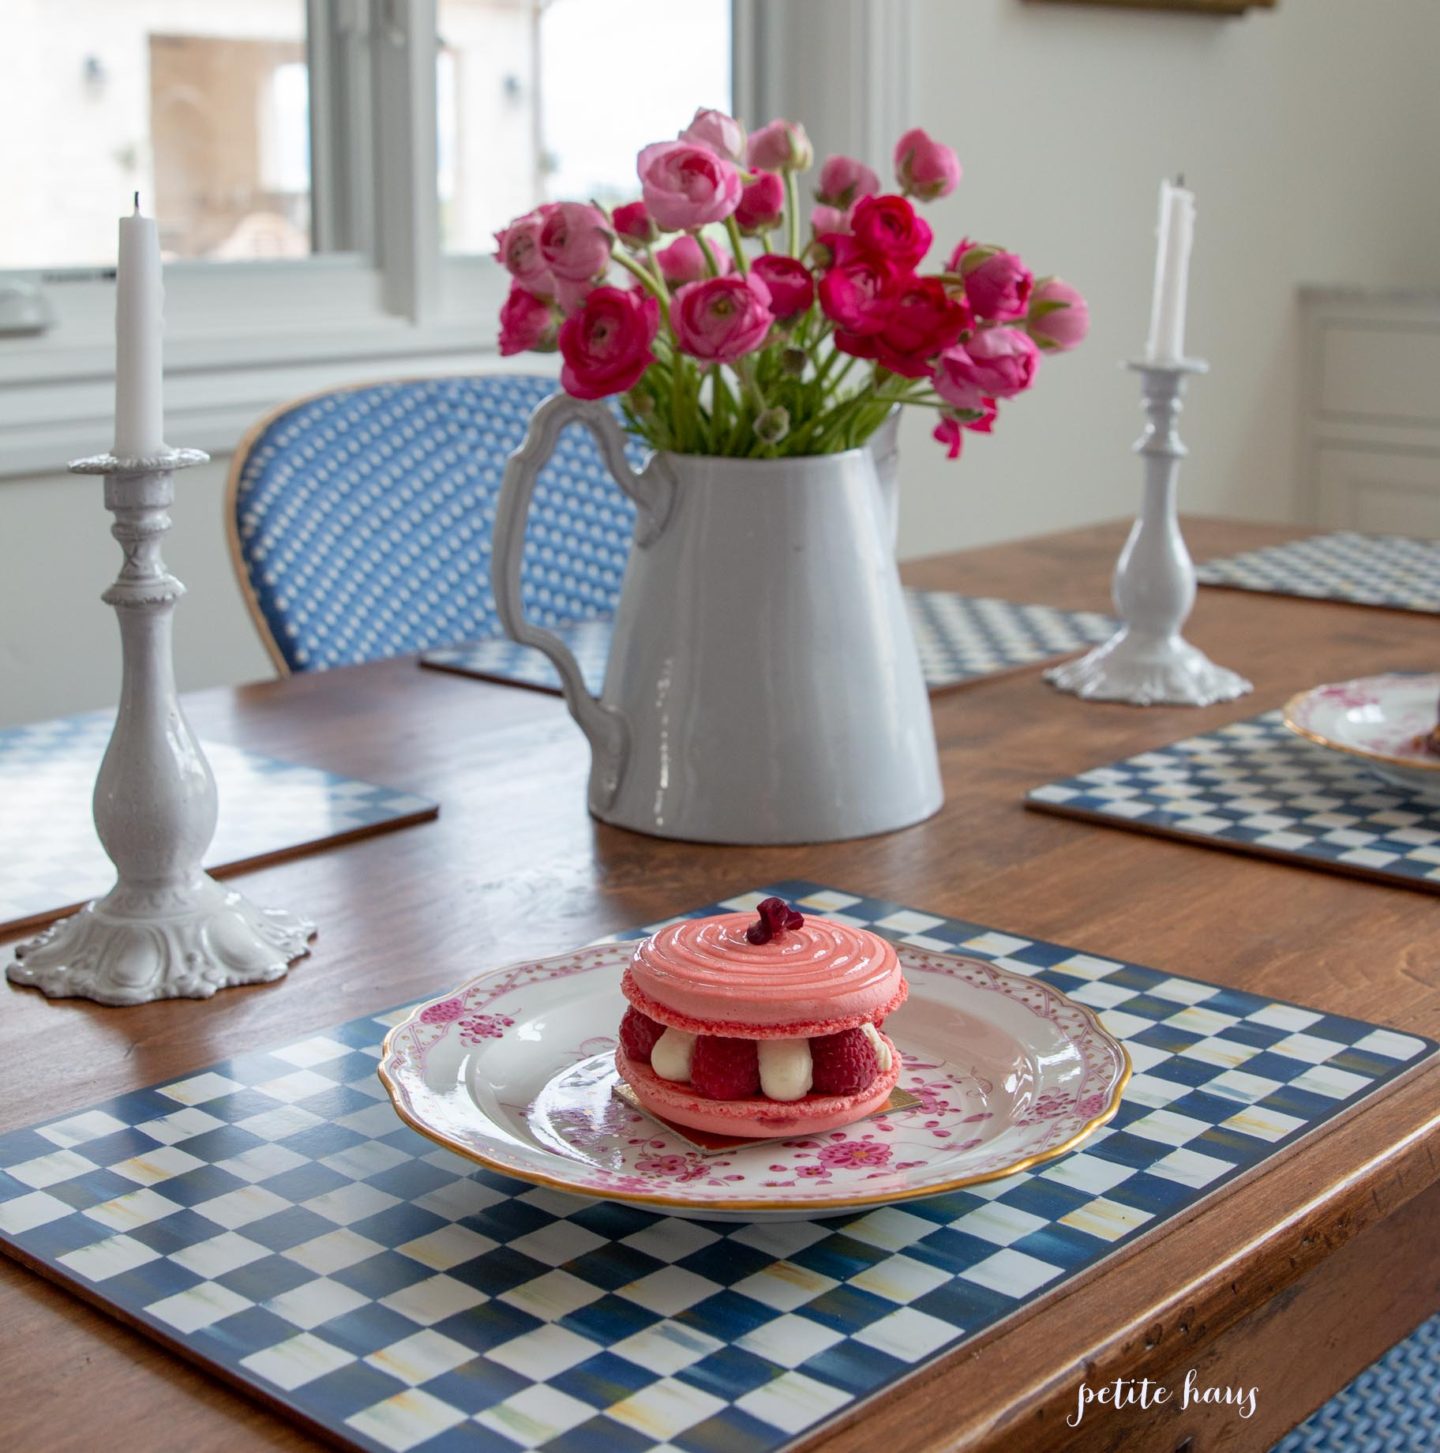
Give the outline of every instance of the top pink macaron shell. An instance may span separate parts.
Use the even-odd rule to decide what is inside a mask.
[[[662,1024],[689,1032],[767,1038],[800,1038],[832,1033],[884,1018],[903,1003],[908,991],[893,946],[877,935],[823,918],[807,916],[802,928],[784,931],[761,945],[750,944],[745,932],[756,920],[753,914],[733,913],[672,924],[638,945],[621,989],[636,1008]]]

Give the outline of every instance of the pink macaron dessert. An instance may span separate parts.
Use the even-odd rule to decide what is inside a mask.
[[[630,1006],[621,1023],[616,1066],[645,1109],[676,1124],[711,1133],[756,1138],[792,1137],[834,1129],[873,1114],[887,1103],[900,1073],[900,1056],[879,1026],[905,1000],[908,990],[893,946],[877,935],[822,918],[806,918],[776,897],[761,902],[756,915],[733,913],[672,924],[638,945],[621,985]]]

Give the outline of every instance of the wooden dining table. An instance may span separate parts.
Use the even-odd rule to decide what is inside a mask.
[[[1034,667],[945,692],[932,700],[947,797],[938,817],[890,836],[818,846],[733,848],[660,841],[598,824],[584,810],[587,748],[557,697],[418,669],[412,657],[188,696],[185,709],[202,736],[430,795],[442,804],[438,821],[276,864],[239,880],[250,897],[310,914],[321,926],[312,954],[276,984],[120,1010],[4,986],[0,1021],[0,1130],[18,1127],[439,990],[507,960],[552,953],[772,881],[806,879],[1422,1035],[1440,1036],[1440,903],[1430,894],[1026,811],[1026,789],[1280,705],[1303,685],[1394,668],[1433,667],[1440,622],[1428,615],[1206,588],[1186,634],[1255,684],[1253,696],[1203,709],[1093,704],[1051,690]],[[1263,1450],[1440,1305],[1440,1070],[1432,1063],[1208,1200],[798,1445],[838,1453],[866,1450],[1137,1450],[1176,1453]],[[312,1436],[31,1272],[0,1258],[0,1446],[22,1453],[90,1448],[195,1453],[319,1448]],[[1077,608],[1102,609],[1124,528],[1116,523],[907,563],[907,584]],[[1081,1381],[1179,1383],[1191,1368],[1204,1384],[1258,1387],[1254,1417],[1217,1404],[1093,1410],[1078,1430],[1067,1426]],[[1185,529],[1198,559],[1295,538],[1295,529],[1194,518]]]

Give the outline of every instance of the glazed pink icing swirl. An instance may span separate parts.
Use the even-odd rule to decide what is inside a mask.
[[[745,936],[754,914],[736,913],[672,924],[638,946],[630,967],[638,989],[661,1005],[696,1019],[769,1025],[870,1015],[884,1009],[901,990],[901,973],[894,948],[878,936],[825,919],[807,916],[802,929],[788,930],[762,945],[751,944]]]

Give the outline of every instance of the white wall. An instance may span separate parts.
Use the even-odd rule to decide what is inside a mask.
[[[1144,343],[1152,264],[1155,196],[1160,176],[1183,169],[1200,197],[1190,340],[1215,371],[1193,385],[1183,429],[1193,452],[1183,475],[1184,505],[1196,511],[1275,519],[1295,516],[1299,342],[1295,290],[1302,281],[1440,284],[1440,92],[1430,75],[1440,46],[1440,7],[1430,0],[1279,0],[1278,9],[1236,21],[998,0],[913,0],[913,119],[957,146],[968,170],[960,191],[930,213],[940,239],[969,235],[1007,242],[1044,270],[1061,272],[1088,292],[1096,319],[1091,339],[1077,355],[1046,360],[1037,391],[1010,408],[994,438],[973,438],[960,465],[946,462],[918,418],[907,423],[901,551],[915,555],[1123,515],[1134,509],[1139,472],[1128,450],[1140,426],[1136,382],[1116,366]],[[59,475],[0,482],[0,725],[113,702],[119,681],[114,619],[97,598],[119,564],[96,482]],[[269,669],[232,581],[221,530],[221,465],[182,474],[167,558],[191,591],[177,609],[177,672],[184,689],[265,676]],[[380,360],[376,376],[402,371]],[[784,0],[823,8],[830,0]]]
[[[1431,0],[1291,0],[1237,19],[998,0],[913,0],[912,60],[915,121],[956,146],[967,169],[960,189],[928,213],[941,240],[967,234],[1006,243],[1044,272],[1059,272],[1087,292],[1095,316],[1091,338],[1078,354],[1045,360],[1035,392],[1007,408],[994,438],[974,438],[958,466],[936,457],[921,419],[907,420],[901,553],[922,554],[1119,516],[1134,510],[1140,474],[1128,452],[1141,424],[1136,380],[1116,365],[1142,349],[1147,330],[1158,179],[1182,170],[1197,193],[1198,221],[1190,307],[1189,351],[1208,359],[1214,372],[1192,384],[1181,430],[1192,452],[1182,471],[1182,505],[1195,512],[1274,520],[1298,518],[1298,286],[1304,282],[1440,284],[1440,93],[1433,70],[1440,47],[1440,7]]]

